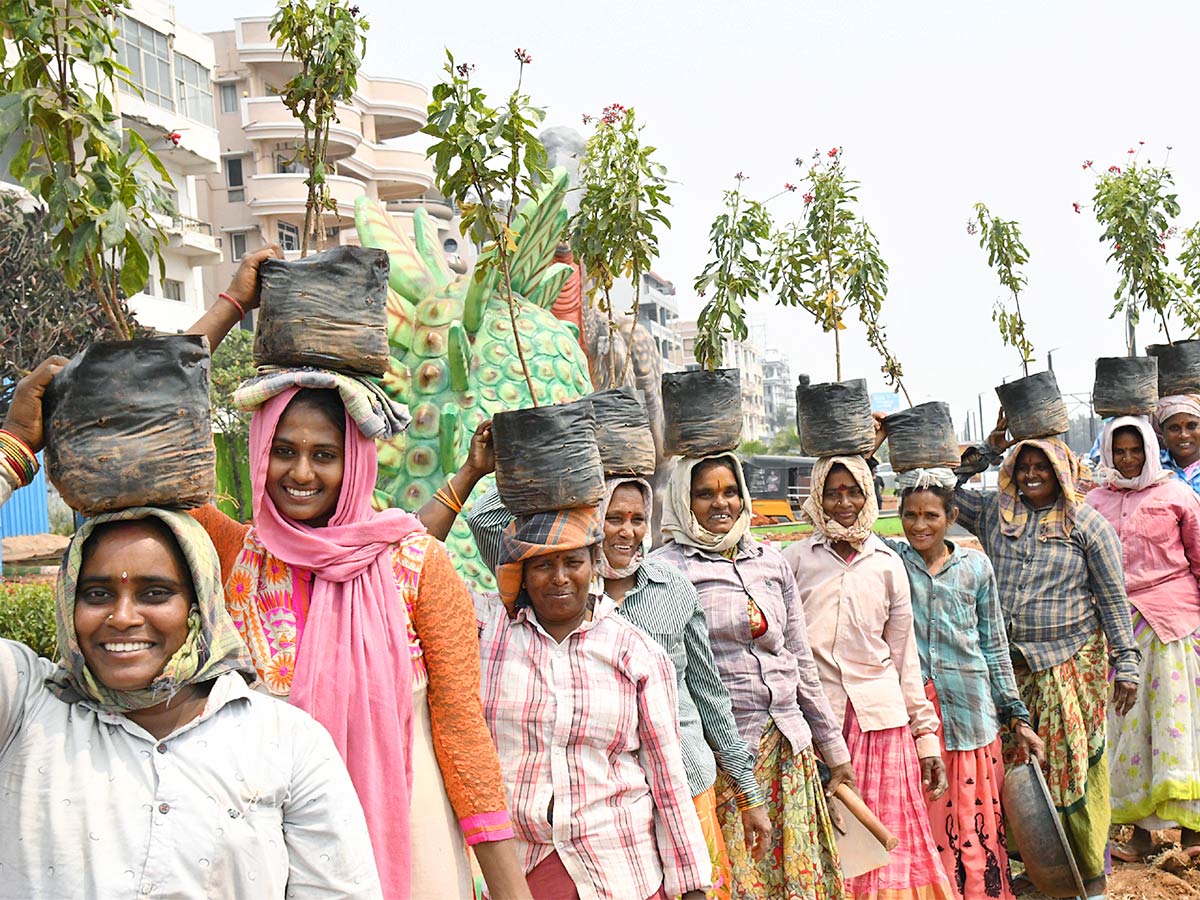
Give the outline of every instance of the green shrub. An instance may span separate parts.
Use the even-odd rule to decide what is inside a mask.
[[[27,645],[40,655],[52,659],[57,659],[56,629],[54,615],[53,584],[0,584],[0,637],[18,641]]]

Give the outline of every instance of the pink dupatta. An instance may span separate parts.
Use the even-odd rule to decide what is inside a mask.
[[[410,892],[410,800],[413,774],[411,756],[413,703],[407,613],[396,587],[391,559],[391,545],[423,526],[417,518],[396,508],[377,513],[370,504],[378,470],[375,442],[363,436],[353,420],[346,418],[345,472],[336,511],[326,527],[311,527],[288,519],[278,512],[265,489],[271,446],[279,419],[298,389],[290,389],[266,401],[252,416],[250,450],[255,528],[266,550],[289,565],[311,569],[316,576],[289,701],[309,713],[329,731],[349,771],[363,807],[385,898],[408,900]]]

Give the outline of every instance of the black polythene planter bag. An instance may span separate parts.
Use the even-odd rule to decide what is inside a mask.
[[[596,423],[589,399],[569,404],[538,407],[497,413],[493,418],[492,430],[496,463],[496,483],[502,502],[513,515],[523,515],[595,505],[604,498],[604,473],[596,440]]]
[[[717,369],[664,373],[660,379],[664,414],[664,454],[696,459],[735,450],[741,441],[742,419],[740,369]]]
[[[814,385],[801,382],[796,388],[797,410],[797,426],[804,454],[817,457],[870,454],[874,446],[874,425],[871,413],[870,398],[865,379],[856,379],[848,381]]]
[[[1093,406],[1097,414],[1104,417],[1127,415],[1145,415],[1153,412],[1159,400],[1158,361],[1155,357],[1127,357],[1100,358],[1096,359],[1093,395]]]
[[[885,417],[884,423],[888,436],[889,458],[895,471],[904,472],[919,468],[956,467],[961,459],[949,406],[941,402],[927,402]]]
[[[646,410],[642,403],[630,388],[620,388],[594,393],[585,398],[591,403],[596,422],[596,440],[605,474],[649,477],[654,474],[656,466],[656,449]]]
[[[1150,345],[1147,349],[1147,354],[1157,358],[1158,368],[1158,385],[1160,397],[1184,394],[1200,393],[1200,340],[1191,340],[1159,345]]]
[[[209,501],[215,490],[215,454],[212,436],[209,392],[210,358],[207,339],[197,335],[174,335],[94,344],[77,355],[51,380],[44,403],[47,475],[70,507],[87,516],[137,506],[193,508]]]
[[[998,386],[995,390],[1007,418],[1009,432],[1015,440],[1033,439],[1067,433],[1070,427],[1068,411],[1061,395],[1053,371],[1044,371]]]
[[[388,254],[384,250],[342,246],[295,261],[265,259],[260,266],[261,298],[253,352],[256,366],[313,366],[346,372],[382,377],[388,370],[387,303]]]

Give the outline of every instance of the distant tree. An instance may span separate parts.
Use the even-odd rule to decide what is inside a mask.
[[[214,428],[223,435],[223,442],[218,442],[218,452],[222,452],[231,477],[232,498],[239,520],[245,522],[250,518],[250,510],[246,508],[245,488],[242,482],[242,467],[248,457],[249,416],[236,408],[233,402],[234,393],[241,382],[254,375],[255,369],[252,358],[253,337],[250,333],[239,328],[232,330],[213,355],[211,373],[211,402]]]
[[[741,443],[738,449],[738,455],[744,459],[758,455],[766,454],[769,448],[763,441],[757,440],[749,440]]]
[[[799,436],[795,427],[779,430],[773,437],[770,444],[770,453],[785,455],[799,453],[801,448]]]
[[[54,259],[43,213],[22,211],[15,195],[0,193],[0,415],[7,411],[16,382],[49,356],[57,354],[70,357],[92,342],[116,337],[109,319],[90,287],[69,288],[62,270]]]

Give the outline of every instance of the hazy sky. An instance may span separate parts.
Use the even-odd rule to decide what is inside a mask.
[[[476,66],[476,78],[491,94],[507,94],[516,75],[514,47],[533,53],[524,81],[536,102],[549,108],[547,124],[580,125],[580,116],[616,102],[635,107],[673,180],[672,230],[663,236],[657,271],[675,283],[686,316],[700,309],[690,285],[706,260],[708,227],[737,171],[751,176],[745,187],[761,199],[803,176],[792,160],[841,144],[850,174],[861,181],[861,212],[876,231],[891,269],[885,322],[914,400],[946,399],[960,424],[982,391],[986,417],[995,416],[994,385],[1020,374],[1019,357],[1001,345],[989,312],[1002,291],[965,225],[977,200],[1021,223],[1031,255],[1024,307],[1041,368],[1050,349],[1063,391],[1089,393],[1095,356],[1124,353],[1122,325],[1108,319],[1117,280],[1089,208],[1093,176],[1080,168],[1087,158],[1100,167],[1126,163],[1126,150],[1144,141],[1142,156],[1160,162],[1169,144],[1183,208],[1182,227],[1200,220],[1200,129],[1195,112],[1195,40],[1200,31],[1200,6],[1194,3],[914,2],[733,2],[651,0],[584,3],[401,3],[358,0],[372,23],[366,69],[431,83],[440,80],[444,46]],[[777,310],[765,299],[759,306],[771,342],[818,382],[833,377],[833,344],[796,310]],[[266,0],[189,0],[178,5],[180,19],[200,31],[231,29],[233,17],[272,12]],[[867,377],[878,390],[883,380],[858,327],[844,333],[844,377]],[[800,193],[775,200],[771,211],[785,219],[800,215]],[[1139,328],[1141,345],[1159,339],[1149,321]]]

